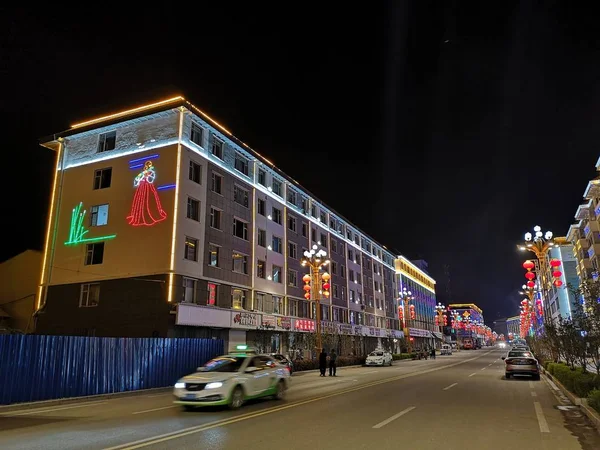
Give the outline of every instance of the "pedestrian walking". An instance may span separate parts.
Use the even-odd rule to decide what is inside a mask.
[[[326,373],[327,363],[327,354],[323,348],[321,352],[319,355],[319,362],[320,376],[324,377]]]
[[[330,354],[329,357],[329,376],[336,376],[336,369],[337,355],[335,349],[332,349]]]

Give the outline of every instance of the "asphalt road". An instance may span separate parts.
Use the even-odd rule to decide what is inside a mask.
[[[502,351],[483,350],[466,351],[428,361],[402,361],[389,368],[338,368],[338,377],[321,378],[314,372],[297,374],[293,378],[293,385],[284,401],[256,401],[235,412],[218,409],[185,412],[173,404],[170,392],[142,395],[0,412],[0,449],[61,449],[183,449],[342,449],[487,449],[524,448],[534,450],[600,449],[600,435],[580,412],[566,404],[566,399],[556,394],[551,383],[523,378],[504,380]]]

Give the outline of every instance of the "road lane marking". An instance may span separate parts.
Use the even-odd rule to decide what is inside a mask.
[[[377,424],[372,427],[372,428],[377,429],[381,428],[391,422],[395,420],[413,410],[417,407],[411,406],[400,412]]]
[[[475,373],[473,373],[468,376],[471,377],[477,374]]]
[[[540,430],[540,432],[545,433],[549,433],[550,431],[545,417],[540,403],[538,402],[534,402],[535,411],[537,417]]]
[[[374,370],[372,371],[363,372],[361,373],[356,375],[361,375],[373,373],[377,373],[380,371],[376,370]]]
[[[532,390],[533,389],[535,388],[535,387],[534,383],[530,380],[529,382],[528,380],[529,386]]]
[[[491,363],[487,366],[490,367],[492,366],[492,363]]]
[[[535,391],[531,391],[531,396],[533,397],[537,397],[537,393]]]
[[[103,449],[104,450],[133,450],[144,447],[183,437],[197,433],[266,415],[319,401],[364,389],[378,385],[388,383],[453,367],[475,360],[492,352],[487,353],[444,366],[435,367],[421,371],[417,371],[377,381],[367,383],[351,388],[325,395],[320,396],[278,407],[270,408],[262,411],[249,413],[236,416],[230,419],[224,419],[171,432]]]
[[[79,408],[97,405],[107,403],[107,401],[102,401],[100,402],[87,402],[82,404],[57,406],[53,408],[32,409],[28,410],[22,410],[14,412],[9,412],[0,414],[0,416],[6,416],[4,417],[13,416],[20,416],[38,414],[42,414],[50,412],[59,411],[70,409]]]
[[[156,408],[140,411],[132,412],[133,415],[140,414],[157,411],[161,410],[174,408],[178,406],[176,405],[170,405],[168,406]]]
[[[561,391],[560,390],[556,384],[550,379],[548,378],[547,380],[550,385],[553,389],[553,390],[557,391]]]
[[[172,392],[164,392],[166,393],[150,395],[144,396],[148,398],[158,397],[166,395],[172,395]]]
[[[448,390],[457,385],[459,383],[454,383],[450,385],[442,389],[444,390]]]
[[[482,371],[486,369],[486,367],[484,367],[480,369]]]

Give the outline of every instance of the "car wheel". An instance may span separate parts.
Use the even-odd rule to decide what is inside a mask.
[[[390,360],[389,365],[392,366],[393,360]]]
[[[243,405],[244,401],[244,394],[243,390],[241,386],[236,386],[232,392],[230,401],[229,406],[232,410],[238,409]]]
[[[539,382],[540,378],[540,375],[538,374],[534,375],[533,378],[534,380],[538,380]]]
[[[274,396],[273,395],[274,399],[279,400],[283,400],[285,396],[286,390],[285,384],[283,380],[280,380],[277,384],[276,388],[276,392]]]
[[[505,378],[508,379],[509,379],[511,375],[509,373],[505,373]]]
[[[192,405],[182,405],[182,409],[185,411],[191,411],[195,410],[195,407]]]

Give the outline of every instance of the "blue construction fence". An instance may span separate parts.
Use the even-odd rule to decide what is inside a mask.
[[[182,376],[193,372],[195,368],[216,356],[223,354],[224,340],[181,338],[112,338],[34,335],[0,335],[0,404],[7,404],[114,393],[171,386]]]

